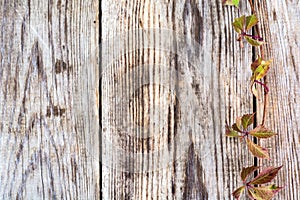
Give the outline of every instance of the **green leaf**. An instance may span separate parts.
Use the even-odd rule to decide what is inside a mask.
[[[232,24],[234,28],[237,33],[242,33],[244,30],[246,18],[245,15],[242,16],[238,18],[235,18],[234,22]]]
[[[251,78],[251,81],[258,80],[264,77],[267,73],[270,67],[271,61],[271,60],[266,61],[261,59],[262,58],[259,58],[251,64],[251,68],[253,72],[253,74]]]
[[[233,0],[233,3],[237,8],[239,4],[239,0]]]
[[[241,173],[241,177],[242,181],[245,181],[249,175],[259,168],[258,166],[250,166],[252,167],[248,167],[244,168],[244,166]]]
[[[235,122],[232,126],[232,129],[238,132],[242,132],[243,129],[242,124],[242,119],[241,121],[242,117],[237,117],[236,120],[236,124]]]
[[[263,194],[259,194],[261,193],[255,188],[249,188],[248,192],[252,195],[249,196],[255,200],[270,200],[269,193],[266,197],[265,195],[265,198],[261,196]]]
[[[247,114],[242,116],[241,121],[243,128],[246,129],[252,124],[253,124],[254,120],[254,117],[255,113],[251,113],[253,114]]]
[[[242,132],[242,131],[239,126],[235,123],[232,125],[232,129],[238,132]]]
[[[264,77],[269,69],[270,68],[271,60],[267,61],[262,60],[261,63],[261,65],[257,68],[254,73],[257,73],[256,79],[258,80]],[[261,66],[261,69],[260,67]]]
[[[268,167],[266,168],[261,172],[252,180],[251,179],[250,184],[255,185],[264,184],[269,182],[273,180],[276,176],[278,172],[282,167],[283,166],[278,166],[280,167]]]
[[[239,0],[223,0],[223,4],[226,5],[233,5],[237,7],[238,7],[239,3]]]
[[[234,131],[226,122],[226,136],[229,137],[239,137],[239,136],[238,132]]]
[[[258,200],[271,200],[277,192],[278,193],[282,188],[283,187],[278,187],[274,185],[270,185],[268,186],[257,187],[251,188],[249,189],[253,197]]]
[[[255,46],[260,46],[265,43],[265,42],[254,39],[253,38],[249,36],[245,36],[245,38],[250,45]]]
[[[242,186],[240,187],[233,192],[232,195],[235,197],[233,198],[239,199],[241,195],[245,189],[245,186]]]
[[[269,138],[273,136],[277,135],[277,133],[275,133],[269,130],[262,125],[259,126],[258,126],[253,130],[249,131],[249,134],[255,137],[260,138]]]
[[[258,66],[261,65],[262,59],[262,58],[258,56],[256,60],[251,64],[251,69],[253,73],[254,73]]]
[[[233,3],[237,8],[239,4],[239,0],[233,0]]]
[[[246,142],[250,151],[255,157],[262,158],[269,158],[268,150],[267,149],[255,144],[248,138],[247,137]]]
[[[257,19],[256,15],[249,15],[251,16],[247,16],[246,19],[246,31],[250,30],[250,29],[258,23],[258,19]]]

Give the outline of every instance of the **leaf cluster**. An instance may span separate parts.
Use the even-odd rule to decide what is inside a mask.
[[[235,18],[234,22],[232,24],[236,32],[239,33],[238,41],[240,41],[244,39],[245,38],[247,42],[253,46],[259,46],[263,44],[264,44],[263,39],[264,38],[246,33],[251,30],[258,22],[256,15],[253,15],[247,16],[244,15],[238,18]],[[238,7],[239,5],[239,0],[222,0],[222,3],[225,5],[233,6]]]
[[[253,94],[254,94],[256,98],[259,98],[258,93],[255,87],[255,84],[253,83],[257,83],[263,86],[265,90],[266,94],[267,93],[269,92],[269,88],[263,83],[259,80],[265,77],[270,67],[271,61],[272,60],[263,60],[259,55],[256,60],[251,64],[252,75],[251,80],[251,90]]]
[[[234,28],[235,31],[239,34],[238,41],[240,41],[244,39],[245,38],[247,42],[253,46],[259,46],[265,43],[261,37],[253,35],[246,33],[249,32],[258,22],[258,18],[254,15],[246,16],[244,15],[238,18],[235,18],[234,22],[232,24]]]
[[[243,193],[245,190],[248,197],[253,200],[269,200],[273,198],[275,194],[279,192],[283,187],[279,187],[274,184],[270,184],[270,183],[276,176],[278,172],[282,167],[283,166],[275,167],[268,167],[262,170],[257,176],[250,180],[247,180],[250,175],[254,172],[260,168],[257,166],[251,166],[249,167],[243,168],[241,172],[241,178],[244,184],[244,185],[236,189],[232,194],[234,198],[239,199],[240,197]],[[261,185],[263,184],[268,184],[266,185]]]
[[[272,137],[278,134],[274,132],[265,127],[266,126],[260,125],[258,126],[252,130],[248,130],[248,128],[252,123],[253,125],[255,113],[251,113],[253,114],[246,114],[240,117],[236,117],[236,123],[235,123],[230,126],[226,123],[226,135],[227,137],[240,138],[245,140],[249,150],[255,157],[262,158],[269,158],[269,156],[268,149],[260,146],[254,143],[249,137],[250,136],[261,139],[264,139]]]

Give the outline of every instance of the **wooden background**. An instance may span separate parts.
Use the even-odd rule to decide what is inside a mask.
[[[95,160],[94,157],[99,157],[98,85],[99,75],[99,23],[98,19],[99,9],[99,1],[41,1],[37,0],[21,1],[0,0],[0,7],[0,64],[0,128],[1,132],[0,139],[0,199],[99,199],[101,183],[99,178],[100,174],[99,160]]]
[[[243,144],[224,137],[225,120],[232,122],[239,115],[257,111],[257,121],[261,120],[262,101],[257,101],[251,96],[249,88],[250,64],[258,51],[246,45],[241,50],[231,24],[235,17],[250,13],[249,4],[242,0],[239,8],[222,6],[221,1],[177,0],[88,1],[78,0],[71,1],[63,0],[40,1],[0,0],[0,199],[213,199],[232,199],[231,192],[241,184],[239,173],[243,165],[284,165],[275,182],[286,187],[275,198],[300,200],[300,137],[300,83],[299,79],[300,67],[300,2],[296,0],[254,1],[259,18],[263,37],[268,43],[264,46],[267,58],[274,60],[267,79],[271,88],[268,107],[267,126],[280,134],[263,145],[269,147],[272,155],[270,160],[256,163]]]

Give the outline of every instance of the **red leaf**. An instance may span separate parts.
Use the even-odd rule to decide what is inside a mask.
[[[229,137],[239,137],[239,136],[238,132],[234,131],[226,122],[226,136]]]
[[[268,150],[265,148],[255,144],[248,138],[246,140],[248,147],[250,151],[255,157],[262,158],[269,158]]]
[[[256,198],[255,198],[250,190],[247,190],[248,197],[252,200],[256,200]]]
[[[238,132],[242,132],[242,131],[238,125],[236,124],[238,123],[235,123],[232,125],[232,129]]]
[[[273,180],[276,176],[278,172],[282,167],[282,166],[278,167],[270,167],[266,168],[252,180],[248,183],[255,185],[264,184],[269,182]]]
[[[250,166],[252,167],[248,167],[244,168],[244,166],[241,173],[241,178],[244,182],[248,176],[260,167],[256,166]]]
[[[245,186],[242,186],[240,187],[233,192],[232,195],[235,197],[233,198],[239,199],[241,194],[242,194],[245,189]]]
[[[277,192],[278,193],[282,188],[283,187],[278,187],[274,185],[268,185],[270,186],[256,187],[250,188],[249,191],[253,197],[257,200],[271,200]]]
[[[271,131],[264,127],[265,126],[259,125],[261,126],[258,126],[253,130],[250,131],[249,134],[255,137],[260,138],[269,138],[278,134]]]
[[[242,116],[241,121],[242,125],[244,129],[247,129],[249,125],[250,126],[254,121],[254,117],[255,113],[251,113],[253,114],[247,114]]]

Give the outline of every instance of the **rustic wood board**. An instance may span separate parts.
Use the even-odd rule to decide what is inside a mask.
[[[300,62],[300,38],[299,34],[300,30],[299,26],[300,22],[300,2],[295,0],[293,1],[283,1],[256,1],[255,7],[259,14],[263,36],[268,43],[265,45],[266,59],[272,59],[273,61],[267,79],[271,91],[269,95],[268,113],[266,120],[266,125],[280,135],[268,141],[261,141],[262,146],[270,147],[270,151],[271,159],[266,161],[260,161],[258,165],[271,166],[277,166],[284,165],[279,173],[275,183],[285,186],[285,189],[276,196],[276,199],[291,199],[295,200],[300,199],[300,120]],[[259,121],[262,117],[262,110],[263,104],[261,100],[258,104],[258,115]]]
[[[251,75],[249,65],[255,52],[247,46],[243,49],[239,48],[231,23],[236,16],[251,13],[243,0],[240,9],[222,6],[220,1],[207,2],[194,0],[178,1],[174,0],[146,1],[102,1],[101,72],[98,71],[99,36],[98,23],[99,2],[70,1],[62,0],[42,2],[35,1],[0,1],[0,8],[0,162],[0,198],[5,199],[100,199],[198,199],[233,199],[230,194],[237,185],[242,184],[238,176],[242,166],[254,164],[253,157],[248,154],[245,145],[224,137],[225,120],[231,122],[239,115],[257,110],[258,123],[261,118],[262,102],[256,101],[257,108],[253,108],[253,100],[247,84]],[[267,79],[271,88],[267,125],[279,133],[278,138],[260,144],[271,147],[272,159],[258,164],[271,165],[285,164],[276,182],[286,185],[286,189],[278,195],[275,199],[299,199],[299,136],[300,98],[299,69],[300,63],[299,32],[300,8],[299,1],[263,1],[255,4],[259,14],[263,36],[268,42],[265,55],[273,59],[273,66]],[[99,72],[101,77],[101,105],[98,104],[98,86]],[[98,134],[99,108],[101,116],[102,138]],[[102,162],[102,183],[100,183],[99,164]],[[102,141],[102,161],[99,153],[100,138]]]
[[[0,1],[0,159],[0,199],[100,199],[99,136],[98,97],[99,69],[99,23],[98,19],[99,7],[99,1],[71,1],[63,0],[45,1],[33,0],[25,1],[18,0],[14,1]]]
[[[145,1],[133,0],[135,1],[102,1],[102,67],[101,71],[102,83],[102,165],[102,190],[104,199],[230,199],[233,188],[240,184],[239,175],[242,166],[254,164],[253,157],[249,155],[244,145],[224,137],[225,120],[232,122],[239,115],[253,112],[253,98],[250,94],[248,83],[251,75],[250,65],[252,58],[252,48],[247,46],[241,50],[231,25],[232,20],[241,13],[250,13],[250,8],[242,1],[240,10],[229,7],[223,7],[220,1],[197,1],[193,0],[179,1],[175,0]]]

